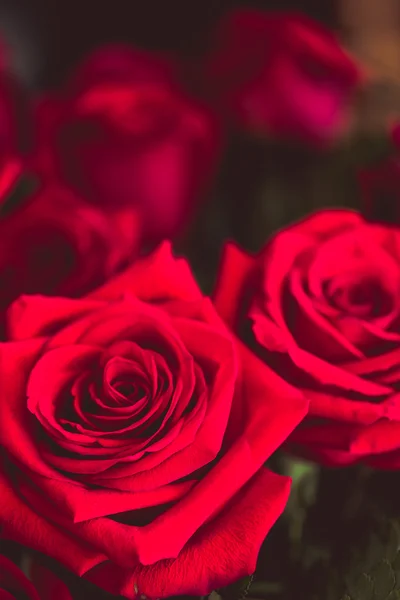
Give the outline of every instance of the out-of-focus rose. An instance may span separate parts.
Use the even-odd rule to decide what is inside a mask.
[[[39,589],[34,585],[14,563],[4,556],[0,554],[0,598],[6,600],[72,600],[69,592],[64,583],[57,579],[53,573],[41,566],[37,568],[36,578],[38,583]]]
[[[142,594],[155,598],[181,594],[203,595],[254,571],[261,542],[287,502],[289,479],[272,474],[262,465],[304,416],[308,405],[301,394],[277,376],[230,334],[209,300],[202,296],[184,259],[174,259],[167,244],[146,258],[137,260],[132,267],[92,295],[76,300],[35,296],[19,298],[9,311],[10,341],[0,345],[0,433],[5,459],[0,474],[0,519],[3,537],[43,552],[109,592],[133,598]]]
[[[86,199],[110,211],[121,206],[135,206],[142,216],[144,239],[170,237],[180,228],[209,180],[215,164],[218,142],[216,122],[208,111],[184,93],[170,64],[151,55],[128,48],[117,46],[103,49],[91,56],[78,70],[62,96],[43,99],[37,114],[37,123],[39,146],[38,154],[48,173],[54,173],[76,189]]]
[[[4,311],[13,300],[23,293],[59,294],[77,296],[98,286],[134,257],[137,249],[138,238],[136,217],[133,211],[118,210],[109,215],[82,201],[69,190],[60,185],[50,184],[41,187],[33,193],[23,198],[21,204],[13,206],[9,198],[4,198],[0,206],[0,314],[4,317]],[[23,185],[23,180],[16,184]]]
[[[400,468],[400,229],[367,223],[357,212],[342,210],[327,210],[315,214],[278,233],[257,256],[249,256],[233,246],[227,246],[216,291],[216,307],[227,322],[248,337],[249,343],[262,358],[288,381],[302,390],[310,402],[309,415],[291,437],[293,447],[307,455],[334,464],[345,464],[363,461],[387,468]]]
[[[221,113],[229,117],[240,126],[261,133],[301,139],[312,142],[329,142],[342,133],[348,121],[350,103],[355,89],[360,80],[360,72],[356,64],[345,51],[333,33],[318,23],[301,14],[260,12],[255,10],[238,10],[227,15],[215,32],[214,45],[206,59],[203,72],[205,91],[221,109]]]

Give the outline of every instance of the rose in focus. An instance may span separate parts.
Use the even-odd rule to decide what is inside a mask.
[[[227,246],[216,291],[216,307],[225,320],[247,338],[254,351],[288,381],[303,391],[310,402],[309,416],[290,438],[292,447],[303,454],[333,464],[347,464],[361,461],[387,468],[398,468],[400,464],[400,315],[400,233],[397,229],[367,222],[356,212],[341,210],[326,210],[315,214],[280,232],[270,240],[258,256],[249,256],[231,244]]]
[[[208,299],[202,296],[184,259],[174,259],[167,244],[89,296],[76,300],[57,297],[23,296],[9,309],[9,342],[0,345],[0,433],[5,453],[0,482],[0,517],[3,536],[49,555],[107,591],[133,598],[140,593],[152,598],[180,594],[205,594],[254,571],[259,547],[286,503],[290,481],[269,471],[262,465],[304,416],[308,405],[301,394],[273,373],[230,334]]]
[[[265,134],[294,138],[313,143],[327,143],[338,137],[346,128],[349,118],[349,110],[354,92],[361,79],[360,69],[341,46],[333,33],[318,23],[301,14],[259,12],[255,10],[236,10],[223,19],[216,31],[214,44],[207,57],[203,69],[203,82],[205,93],[221,108],[221,114],[226,115],[235,123],[241,127]]]
[[[55,174],[70,185],[87,200],[109,211],[121,206],[134,206],[140,214],[143,223],[142,230],[145,243],[174,235],[181,228],[210,179],[217,158],[219,141],[216,122],[209,111],[187,96],[180,84],[172,63],[156,56],[127,47],[111,46],[94,53],[80,66],[64,92],[55,97],[44,97],[38,108],[36,122],[38,144],[36,161],[40,168],[50,174]]]

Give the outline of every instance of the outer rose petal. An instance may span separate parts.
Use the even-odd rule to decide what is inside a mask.
[[[203,297],[186,260],[182,258],[176,258],[172,252],[172,246],[169,241],[165,241],[151,254],[134,262],[131,267],[118,276],[112,279],[100,288],[88,296],[88,298],[98,300],[108,300],[117,299],[126,294],[130,293],[136,295],[141,299],[154,301],[161,300],[198,300]]]
[[[232,243],[227,243],[224,249],[218,274],[216,288],[213,295],[214,303],[220,315],[229,326],[235,326],[239,315],[240,305],[243,295],[243,287],[256,269],[257,265],[256,258],[243,252],[239,247]]]
[[[32,583],[28,580],[20,569],[11,561],[4,556],[0,554],[0,597],[3,598],[3,592],[5,600],[17,600],[20,598],[26,600],[42,600],[38,595]],[[69,600],[67,596],[65,600]]]
[[[106,555],[95,550],[58,527],[52,524],[33,510],[14,492],[5,476],[0,470],[0,514],[1,534],[4,539],[9,539],[48,555],[60,562],[79,575],[84,573],[107,559]]]
[[[351,445],[351,451],[355,454],[362,454],[360,455],[370,454],[374,455],[398,450],[400,437],[400,423],[387,420],[382,418],[381,420],[359,431],[355,437]]]
[[[310,215],[288,227],[287,231],[289,232],[300,227],[302,233],[313,236],[316,239],[321,239],[358,226],[364,222],[363,218],[356,210],[342,209],[327,209]]]
[[[400,397],[394,396],[377,403],[367,401],[355,400],[340,396],[336,396],[330,395],[322,390],[320,392],[308,390],[307,397],[310,401],[314,416],[362,425],[369,425],[383,417],[396,419],[399,418],[400,408]]]
[[[398,449],[397,451],[380,454],[376,456],[371,456],[368,462],[368,464],[376,468],[381,469],[400,470],[400,452]]]
[[[140,592],[150,597],[164,597],[175,594],[207,593],[254,571],[259,548],[266,534],[284,508],[289,492],[289,479],[278,476],[262,468],[222,513],[196,533],[185,546],[176,559],[163,561],[149,567],[141,566],[125,571],[107,561],[104,554],[91,551],[80,540],[76,542],[73,536],[52,525],[22,502],[9,486],[7,482],[0,473],[0,522],[3,527],[3,537],[13,539],[34,549],[52,556],[80,575],[87,573],[87,578],[112,593],[125,595],[132,600],[136,595],[134,586],[135,582]],[[242,531],[246,531],[247,537],[243,539]],[[98,568],[92,569],[98,563]]]
[[[49,334],[54,326],[60,326],[66,322],[79,318],[102,306],[104,302],[92,300],[79,299],[79,300],[60,297],[51,297],[36,295],[23,295],[13,302],[7,312],[8,340],[23,340]]]
[[[351,464],[367,459],[370,465],[372,457],[373,464],[385,464],[385,456],[390,456],[390,452],[397,450],[399,445],[400,423],[382,419],[368,426],[336,422],[327,423],[319,426],[305,427],[298,428],[289,438],[289,446],[295,447],[304,456],[316,458],[328,464]],[[302,450],[298,445],[308,447]],[[388,459],[387,464],[391,464]]]
[[[51,571],[42,565],[39,560],[35,560],[32,565],[30,572],[30,576],[34,584],[35,588],[39,594],[40,600],[72,600],[71,594],[64,583]]]
[[[143,300],[185,300],[189,301],[204,300],[186,259],[173,257],[171,242],[164,242],[153,252],[148,256],[136,260],[126,271],[112,279],[103,286],[83,299],[50,298],[45,296],[22,296],[11,305],[7,315],[9,338],[17,340],[47,334],[55,327],[59,327],[87,314],[107,301],[120,299],[124,296],[129,294],[136,295]]]
[[[104,563],[87,574],[86,577],[98,585],[114,594],[121,594],[130,598],[134,597],[134,585],[143,594],[151,598],[162,598],[173,595],[205,595],[244,576],[254,573],[260,546],[269,530],[284,509],[290,490],[290,479],[273,474],[265,468],[261,468],[248,484],[233,499],[225,511],[208,523],[193,536],[174,560],[161,561],[149,567],[139,566],[129,571],[118,570],[111,563]]]

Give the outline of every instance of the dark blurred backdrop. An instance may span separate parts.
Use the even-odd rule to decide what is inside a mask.
[[[172,51],[187,56],[196,54],[207,40],[209,31],[215,22],[223,13],[236,6],[258,7],[263,9],[300,10],[332,26],[339,24],[338,3],[331,0],[301,0],[260,0],[256,1],[236,0],[118,0],[111,2],[104,0],[0,0],[0,25],[3,35],[9,39],[15,50],[17,67],[30,84],[41,87],[58,84],[75,63],[89,50],[101,44],[118,41],[130,42],[145,48]]]

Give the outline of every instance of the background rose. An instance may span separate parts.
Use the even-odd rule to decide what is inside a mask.
[[[234,121],[242,127],[264,133],[297,138],[313,142],[328,142],[340,135],[347,124],[349,104],[360,78],[360,72],[354,61],[348,56],[332,32],[301,13],[269,13],[253,10],[238,10],[230,13],[222,20],[215,33],[214,47],[205,61],[204,72],[204,87],[219,105],[224,115],[228,114]]]
[[[128,47],[112,46],[93,54],[80,66],[63,94],[43,99],[37,111],[38,153],[42,166],[76,188],[84,198],[109,210],[119,206],[136,206],[142,216],[145,241],[173,235],[182,225],[196,200],[203,191],[215,164],[218,143],[216,123],[209,112],[195,100],[187,96],[179,84],[172,64],[163,59]]]
[[[63,583],[55,577],[55,575],[43,567],[38,565],[36,572],[36,578],[39,589],[34,585],[14,563],[4,556],[0,554],[0,597],[6,600],[71,600],[71,596]]]
[[[48,554],[105,589],[132,598],[139,592],[151,597],[190,593],[204,594],[253,571],[261,541],[285,505],[289,481],[264,469],[263,463],[303,417],[307,406],[301,395],[273,373],[230,335],[209,301],[202,297],[184,260],[175,260],[166,245],[93,294],[80,300],[26,296],[15,302],[9,314],[11,341],[1,346],[1,374],[0,433],[6,456],[1,474],[0,515],[3,536]]]
[[[290,438],[305,454],[333,463],[352,463],[362,459],[386,467],[398,467],[400,463],[400,373],[399,369],[400,343],[400,309],[399,300],[400,278],[400,234],[398,230],[368,223],[356,212],[341,210],[328,210],[317,213],[277,234],[257,256],[249,256],[233,246],[226,249],[216,293],[216,307],[225,320],[243,331],[246,322],[250,324],[252,343],[264,360],[293,384],[302,390],[310,401],[309,416]]]
[[[60,294],[74,296],[84,293],[100,284],[135,255],[138,242],[137,221],[133,211],[120,210],[108,215],[83,202],[73,193],[59,184],[40,184],[36,191],[21,197],[19,204],[12,204],[12,197],[4,197],[0,210],[0,311],[2,315],[9,304],[22,293]],[[24,184],[23,180],[13,181],[13,187]],[[13,164],[10,165],[10,175],[14,176]],[[16,171],[19,165],[14,165]]]

